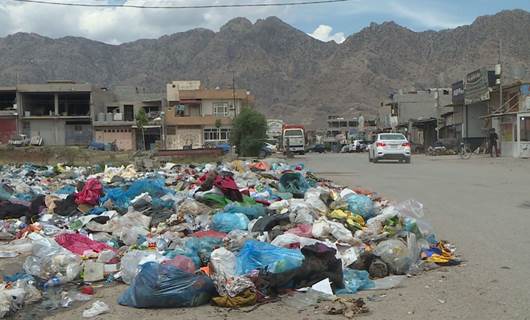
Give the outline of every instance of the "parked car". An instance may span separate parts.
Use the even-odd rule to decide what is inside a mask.
[[[397,160],[401,162],[411,163],[411,144],[403,134],[399,133],[382,133],[377,135],[375,140],[369,147],[369,161],[376,163],[381,160]]]
[[[269,149],[271,153],[277,152],[277,146],[273,144],[266,142],[265,141],[264,146],[265,148]]]
[[[316,144],[312,146],[308,149],[308,152],[313,152],[324,153],[326,152],[326,148],[324,144]]]

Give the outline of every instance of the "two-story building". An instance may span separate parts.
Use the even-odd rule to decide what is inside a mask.
[[[164,116],[163,111],[166,105],[165,93],[153,93],[148,91],[144,88],[132,86],[117,86],[106,92],[94,107],[94,137],[96,141],[101,142],[110,143],[115,142],[119,150],[149,150],[153,148],[157,142],[161,142],[162,138],[162,129]],[[136,116],[141,109],[145,111],[148,122],[142,129],[138,128],[136,120]]]
[[[200,81],[174,81],[167,85],[167,99],[168,103],[165,115],[165,143],[167,149],[200,148],[229,142],[233,119],[239,114],[243,106],[253,104],[254,98],[247,90],[237,89],[207,89],[202,87]]]
[[[88,145],[92,139],[92,107],[95,88],[90,84],[83,84],[70,81],[49,81],[45,84],[21,84],[16,86],[16,99],[21,127],[20,131],[27,136],[41,136],[44,145]]]

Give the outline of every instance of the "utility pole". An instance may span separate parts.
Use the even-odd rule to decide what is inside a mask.
[[[235,71],[232,70],[232,85],[233,97],[234,115],[237,115],[236,96],[235,89]]]
[[[499,67],[499,73],[498,77],[499,83],[499,104],[500,102],[499,108],[501,111],[502,112],[503,101],[502,84],[502,39],[499,39],[499,57],[498,61]]]

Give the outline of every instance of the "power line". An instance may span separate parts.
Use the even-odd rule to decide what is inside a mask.
[[[48,5],[81,7],[98,7],[103,8],[107,7],[116,8],[126,8],[149,9],[197,9],[220,8],[256,7],[267,7],[290,6],[307,5],[324,4],[344,2],[353,1],[351,0],[314,0],[295,2],[273,3],[256,3],[234,4],[203,5],[175,6],[170,5],[168,6],[151,6],[127,4],[111,4],[67,3],[55,1],[29,0],[11,0],[11,1],[27,3],[32,3]]]

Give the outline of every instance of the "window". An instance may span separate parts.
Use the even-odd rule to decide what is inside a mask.
[[[524,142],[530,141],[530,117],[521,117],[520,120],[520,131],[521,141],[526,141]]]
[[[230,138],[230,133],[231,129],[229,128],[205,128],[203,132],[204,132],[204,140],[206,141],[227,142]]]
[[[218,116],[225,116],[225,117],[229,115],[229,107],[227,102],[224,102],[220,103],[214,103],[213,106],[213,115]]]
[[[107,106],[107,113],[119,113],[119,107],[117,106]]]
[[[169,135],[176,135],[176,126],[167,126],[166,129],[166,134]]]
[[[185,115],[185,105],[176,105],[175,108],[175,116],[177,117],[181,117]]]

